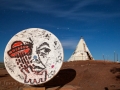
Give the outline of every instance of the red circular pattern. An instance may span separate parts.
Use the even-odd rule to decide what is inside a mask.
[[[16,42],[13,42],[12,46],[11,44],[11,48],[8,52],[8,54],[11,58],[20,57],[21,57],[25,55],[30,55],[32,51],[31,46],[30,44],[26,44],[26,46],[23,42],[19,41],[14,41]]]

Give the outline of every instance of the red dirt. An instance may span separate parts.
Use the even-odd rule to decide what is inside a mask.
[[[46,90],[120,90],[120,65],[119,63],[109,62],[99,61],[95,60],[97,61],[80,61],[68,62],[64,62],[62,67],[58,74],[51,80],[48,82],[43,85],[46,87]],[[5,69],[0,69],[0,90],[22,90],[23,87],[27,87],[26,86],[16,81],[12,78],[10,76]],[[41,86],[36,86],[39,87]]]

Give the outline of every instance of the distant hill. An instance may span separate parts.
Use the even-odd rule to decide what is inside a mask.
[[[3,62],[0,62],[0,68],[5,68],[5,66]]]

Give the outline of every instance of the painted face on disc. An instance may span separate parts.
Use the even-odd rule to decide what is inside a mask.
[[[54,77],[57,74],[61,67],[63,62],[63,49],[61,44],[57,37],[50,32],[49,31],[37,28],[31,28],[22,31],[13,36],[8,43],[5,49],[4,54],[4,60],[5,66],[9,74],[16,80],[24,84],[35,85],[42,84],[48,81]]]

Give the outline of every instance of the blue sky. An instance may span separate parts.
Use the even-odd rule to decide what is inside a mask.
[[[76,46],[79,41],[81,36],[83,36],[89,49],[93,56],[95,60],[102,60],[103,58],[103,53],[105,57],[105,59],[113,60],[114,58],[114,50],[116,54],[116,56],[120,57],[120,4],[120,0],[0,0],[0,42],[1,40],[0,47],[0,61],[3,61],[4,51],[6,45],[13,35],[14,35],[20,31],[29,28],[42,28],[47,30],[51,32],[57,36],[61,42],[63,46],[64,50],[64,56],[65,61],[67,61],[75,49]]]

